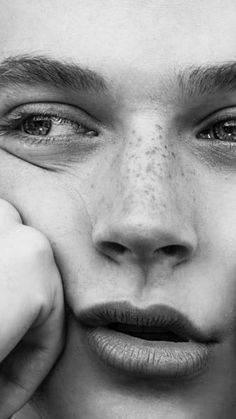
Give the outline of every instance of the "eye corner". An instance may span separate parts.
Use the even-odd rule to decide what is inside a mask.
[[[212,138],[211,137],[210,128],[205,128],[205,129],[198,131],[196,135],[196,138],[201,140],[208,139],[208,140]]]

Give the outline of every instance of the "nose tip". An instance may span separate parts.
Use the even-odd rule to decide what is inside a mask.
[[[143,225],[133,222],[123,225],[120,223],[115,223],[105,226],[95,233],[93,238],[96,248],[105,255],[116,262],[121,263],[128,259],[133,261],[148,262],[156,261],[161,262],[166,261],[173,267],[189,259],[196,248],[196,241],[194,235],[190,231],[174,229],[168,231],[163,227],[159,227],[151,225]]]

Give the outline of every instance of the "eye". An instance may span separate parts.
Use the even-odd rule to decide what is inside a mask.
[[[96,135],[96,132],[88,128],[81,124],[65,118],[52,115],[42,115],[31,115],[26,117],[22,120],[15,126],[15,130],[17,130],[24,134],[32,136],[42,137],[55,136],[60,136],[78,134]]]
[[[74,142],[82,141],[88,137],[94,137],[99,135],[100,124],[97,121],[82,109],[74,106],[60,103],[39,103],[35,102],[19,106],[0,118],[0,135],[5,138],[9,137],[17,141],[21,141],[21,144],[39,146],[54,145],[52,146],[70,144]]]
[[[216,140],[227,142],[236,142],[236,119],[232,119],[234,118],[230,119],[219,121],[207,128],[200,132],[197,137],[201,139]]]
[[[104,133],[104,129],[101,123],[81,108],[71,105],[53,102],[37,102],[18,106],[3,116],[0,115],[0,151],[3,150],[24,160],[42,167],[49,167],[51,163],[56,164],[64,161],[77,162],[87,158],[103,144]]]
[[[3,151],[41,168],[50,169],[56,167],[60,169],[64,163],[66,167],[70,164],[81,162],[89,158],[102,148],[105,142],[106,135],[105,126],[96,117],[87,112],[82,108],[68,104],[53,102],[37,102],[20,105],[10,110],[0,117],[0,153]]]

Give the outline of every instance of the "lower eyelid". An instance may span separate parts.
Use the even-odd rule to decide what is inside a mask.
[[[67,137],[33,137],[27,136],[29,137],[21,138],[20,141],[23,145],[31,146],[44,145],[53,145],[53,143],[57,143],[55,144],[59,146],[64,145],[68,145],[73,142],[75,142],[75,140],[72,141],[71,142],[67,135]]]

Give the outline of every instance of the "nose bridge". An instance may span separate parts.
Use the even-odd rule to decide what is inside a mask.
[[[179,174],[179,166],[176,161],[176,156],[164,133],[164,129],[158,124],[151,125],[150,121],[146,120],[141,124],[137,125],[125,133],[125,144],[114,167],[117,189],[115,193],[116,208],[123,215],[137,217],[146,215],[150,217],[163,214],[166,219],[168,210],[172,212],[175,206],[175,211],[177,210],[178,202],[177,190]]]

